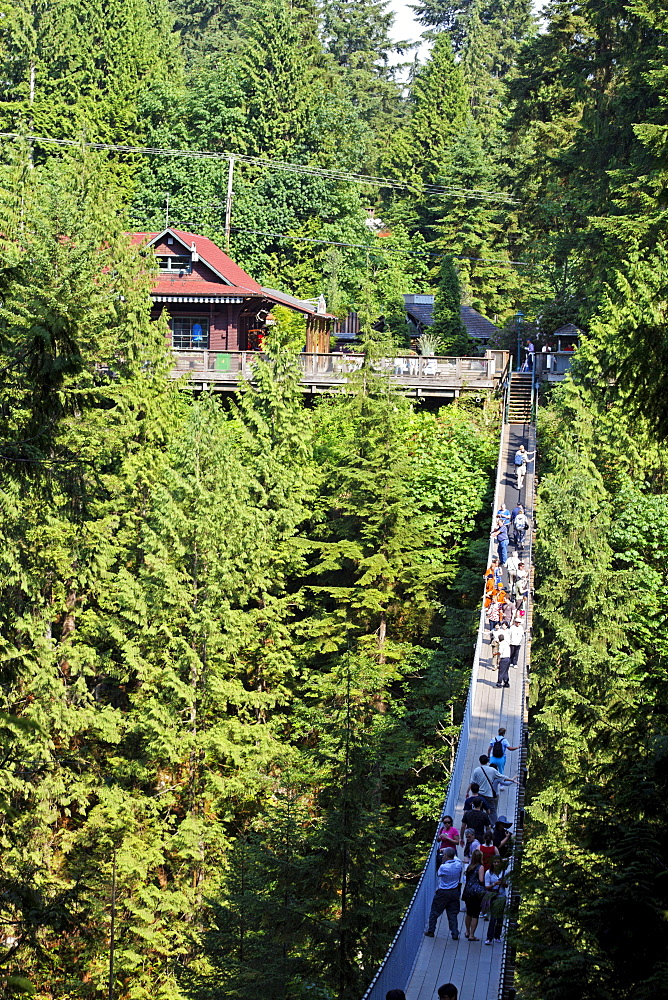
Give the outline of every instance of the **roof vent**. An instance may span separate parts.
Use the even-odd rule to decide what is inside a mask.
[[[193,241],[191,245],[191,258],[193,263],[199,261],[199,256],[195,242]]]

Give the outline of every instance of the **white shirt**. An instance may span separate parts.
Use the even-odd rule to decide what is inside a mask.
[[[505,872],[497,874],[490,869],[485,874],[485,885],[488,890],[495,890],[498,886],[499,896],[506,896],[506,891],[505,887],[499,887],[499,884],[505,876]]]
[[[512,554],[514,555],[509,556],[506,562],[506,568],[510,574],[517,574],[519,567],[519,560],[516,554]]]
[[[517,646],[521,645],[523,634],[524,636],[524,628],[519,623],[515,623],[510,626],[509,633],[509,641],[511,645]]]
[[[510,657],[511,653],[510,646],[510,640],[509,629],[504,629],[499,644],[499,654],[500,658]]]
[[[458,887],[461,881],[463,867],[462,863],[458,858],[454,858],[443,863],[438,870],[438,889],[453,889]]]
[[[489,765],[478,765],[474,770],[471,776],[471,782],[475,782],[479,785],[480,793],[484,796],[493,796],[493,788],[491,782],[496,774],[495,769],[489,767]]]

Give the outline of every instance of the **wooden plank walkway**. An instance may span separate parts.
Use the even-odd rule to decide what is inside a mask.
[[[483,945],[488,925],[481,917],[476,933],[481,941],[469,942],[464,936],[465,907],[462,902],[459,920],[460,936],[458,942],[451,939],[445,913],[438,921],[435,938],[424,938],[406,992],[407,1000],[436,1000],[438,986],[452,981],[458,988],[460,1000],[498,1000],[502,959],[502,944]],[[524,695],[530,647],[528,636],[521,649],[518,667],[510,669],[510,689],[496,689],[496,671],[492,664],[489,642],[485,641],[473,702],[471,735],[468,743],[464,776],[458,794],[454,825],[460,829],[464,800],[471,773],[477,765],[480,754],[487,753],[489,742],[501,725],[506,726],[510,746],[521,746],[525,710]],[[512,458],[520,443],[525,443],[530,452],[534,432],[528,425],[516,424],[507,425],[504,452],[505,467],[501,471],[499,494],[511,511],[518,501]],[[499,791],[498,815],[506,815],[511,822],[515,815],[517,786],[513,784]],[[533,501],[534,465],[533,460],[529,465],[521,498],[533,526]],[[508,754],[505,772],[510,777],[517,777],[519,751]]]

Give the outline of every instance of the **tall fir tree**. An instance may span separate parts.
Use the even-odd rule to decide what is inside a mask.
[[[452,142],[467,120],[469,98],[463,79],[461,67],[456,64],[449,35],[443,33],[436,38],[427,63],[418,71],[411,85],[410,97],[411,113],[410,122],[398,132],[387,155],[385,166],[397,176],[419,187],[424,184],[433,184],[439,175],[447,172]]]
[[[322,0],[322,34],[324,47],[336,67],[348,97],[361,119],[369,128],[369,148],[367,170],[371,171],[379,154],[403,119],[404,112],[398,71],[394,63],[398,48],[391,38],[394,15],[385,0]]]
[[[470,346],[466,329],[461,318],[461,288],[457,272],[452,257],[446,254],[442,259],[434,302],[433,323],[429,330],[430,335],[438,340],[438,353],[449,355],[465,353]]]
[[[154,81],[178,80],[180,69],[178,55],[171,31],[171,20],[166,0],[123,0],[111,10],[99,0],[89,0],[85,3],[30,4],[20,1],[9,9],[0,44],[3,82],[0,91],[0,117],[6,129],[24,131],[55,138],[122,143],[141,142],[142,129],[137,103],[144,89]],[[51,153],[52,147],[44,146],[42,156]]]

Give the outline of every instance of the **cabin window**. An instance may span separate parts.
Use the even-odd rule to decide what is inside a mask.
[[[171,322],[172,328],[172,340],[174,349],[188,350],[209,349],[209,317],[173,317]]]
[[[157,257],[159,268],[164,271],[190,273],[192,270],[192,261],[190,255],[166,255]]]

